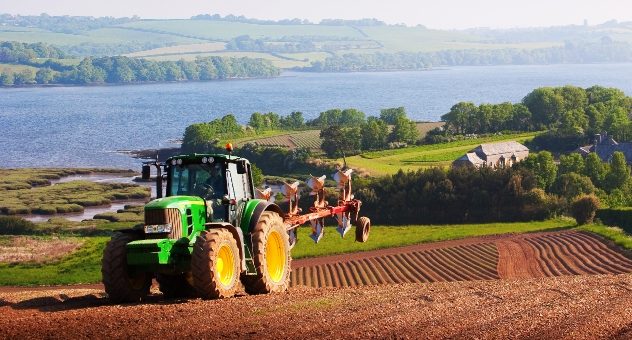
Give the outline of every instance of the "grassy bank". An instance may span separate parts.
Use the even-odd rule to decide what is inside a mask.
[[[354,241],[352,229],[345,239],[341,239],[332,226],[327,228],[325,236],[319,244],[314,244],[308,236],[311,231],[309,227],[299,229],[299,242],[292,252],[294,259],[302,258],[347,253],[415,244],[487,235],[541,231],[572,227],[576,224],[568,219],[557,219],[540,222],[506,223],[430,226],[403,226],[399,227],[379,226],[373,228],[368,242],[363,244]],[[87,237],[79,250],[59,260],[42,263],[0,264],[0,285],[50,285],[99,282],[101,278],[100,273],[102,252],[109,237]],[[109,223],[100,224],[100,229],[106,229]]]
[[[624,232],[621,228],[616,227],[612,227],[596,224],[578,227],[578,230],[580,230],[594,233],[614,242],[617,245],[625,249],[632,251],[632,237]]]
[[[105,244],[109,238],[107,237],[93,237],[85,239],[81,248],[69,255],[59,260],[46,263],[38,263],[0,264],[0,285],[51,285],[70,284],[99,282],[101,278],[100,270],[101,268],[101,258]]]

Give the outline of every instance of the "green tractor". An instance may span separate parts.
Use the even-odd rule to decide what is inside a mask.
[[[335,207],[327,205],[324,200],[323,177],[309,182],[317,198],[308,214],[301,214],[297,206],[297,184],[285,186],[284,193],[289,196],[290,212],[283,212],[279,206],[269,201],[270,193],[256,190],[253,184],[251,164],[245,159],[230,155],[226,154],[194,154],[175,156],[163,163],[153,162],[143,164],[142,178],[149,180],[152,166],[156,168],[157,198],[144,206],[145,223],[134,228],[117,232],[106,246],[102,261],[103,284],[111,301],[116,303],[140,301],[147,296],[154,278],[165,297],[189,297],[198,296],[208,299],[232,297],[242,286],[249,295],[285,291],[289,288],[291,267],[291,249],[296,242],[296,227],[310,221],[314,231],[312,238],[317,242],[322,236],[325,217],[332,216],[338,220],[338,228],[343,236],[349,229],[350,220],[356,222],[356,240],[363,242],[367,240],[370,227],[369,218],[357,216],[361,203],[350,195],[351,184],[349,174],[340,172],[340,199]],[[166,180],[166,193],[163,198],[163,184]]]

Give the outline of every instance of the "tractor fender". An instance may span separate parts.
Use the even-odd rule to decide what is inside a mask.
[[[205,230],[214,229],[225,229],[230,231],[236,241],[239,250],[240,262],[240,272],[244,272],[246,269],[246,265],[245,246],[243,233],[241,229],[234,226],[229,223],[223,222],[216,222],[212,223],[205,223]]]
[[[278,205],[265,201],[260,201],[256,206],[252,213],[248,227],[248,232],[252,232],[256,226],[262,213],[265,211],[274,211],[278,213],[283,217],[283,212]]]

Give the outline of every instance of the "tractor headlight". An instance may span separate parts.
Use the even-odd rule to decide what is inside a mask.
[[[176,159],[172,159],[171,161],[171,165],[175,166],[177,163]]]
[[[201,159],[202,163],[207,163],[208,160],[207,157],[204,157]]]
[[[146,234],[157,233],[170,233],[172,230],[172,225],[170,224],[159,224],[155,225],[146,225],[144,226],[144,230]]]
[[[177,159],[177,165],[181,165],[182,163],[182,159]]]

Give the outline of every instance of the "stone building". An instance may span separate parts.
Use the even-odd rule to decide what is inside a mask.
[[[618,151],[623,153],[628,164],[632,164],[632,143],[626,142],[619,143],[605,133],[603,134],[596,134],[594,140],[594,144],[578,148],[575,152],[579,153],[585,157],[590,153],[594,152],[605,162],[610,162],[614,153]]]
[[[453,167],[464,166],[472,166],[477,167],[486,166],[502,168],[505,167],[509,167],[516,163],[521,161],[529,155],[529,149],[520,143],[513,141],[503,142],[482,144],[464,155],[452,163]]]

